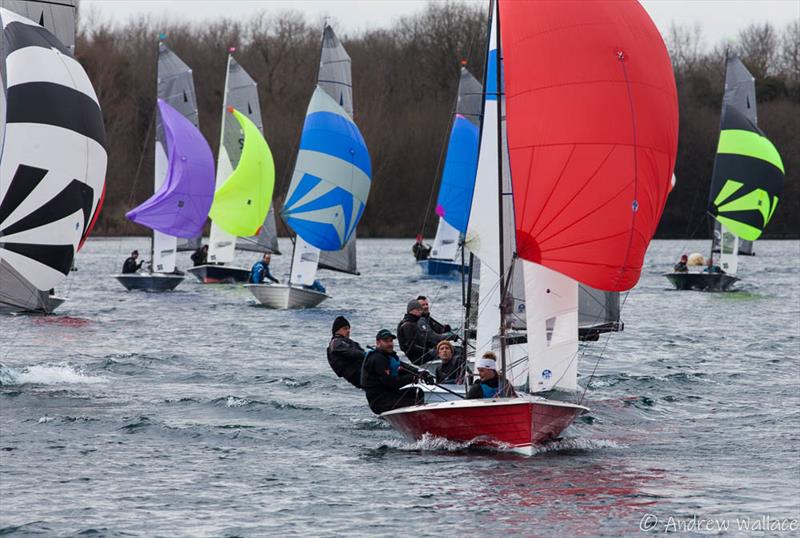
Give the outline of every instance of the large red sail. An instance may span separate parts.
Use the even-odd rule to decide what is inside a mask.
[[[664,42],[644,9],[634,0],[540,0],[528,2],[500,1],[500,15],[507,112],[507,127],[514,195],[518,254],[590,286],[609,291],[629,290],[637,283],[646,250],[658,224],[669,191],[677,149],[678,103],[672,67]]]

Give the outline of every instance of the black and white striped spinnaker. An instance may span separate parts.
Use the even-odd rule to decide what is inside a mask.
[[[104,123],[97,97],[86,73],[67,48],[50,32],[38,24],[5,8],[0,8],[0,73],[2,80],[0,105],[0,303],[35,310],[47,310],[47,292],[62,283],[69,271],[76,251],[96,213],[104,188],[107,160]]]

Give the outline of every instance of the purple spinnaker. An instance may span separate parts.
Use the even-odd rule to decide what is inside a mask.
[[[212,202],[215,186],[215,175],[213,157],[210,147],[198,129],[187,119],[163,100],[158,98],[158,106],[166,138],[168,165],[166,177],[159,191],[143,203],[125,214],[129,220],[165,234],[177,237],[192,238],[201,234]]]

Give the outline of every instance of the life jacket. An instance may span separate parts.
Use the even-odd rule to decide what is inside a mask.
[[[390,372],[391,376],[397,378],[399,375],[400,359],[395,355],[389,357],[389,362]]]
[[[481,388],[483,393],[483,398],[486,399],[494,398],[498,392],[501,385],[498,382],[498,387],[492,387],[484,383],[480,383]]]

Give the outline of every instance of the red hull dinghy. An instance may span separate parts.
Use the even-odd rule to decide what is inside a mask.
[[[589,410],[585,407],[566,402],[553,401],[531,396],[511,398],[458,400],[401,408],[386,412],[381,415],[396,429],[410,440],[418,440],[427,434],[432,436],[479,446],[503,449],[532,456],[536,446],[558,438],[561,434],[578,416]]]

